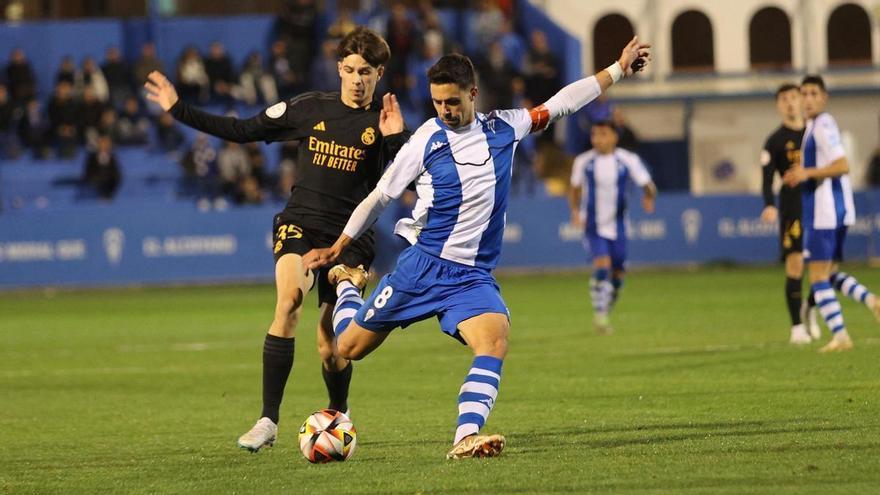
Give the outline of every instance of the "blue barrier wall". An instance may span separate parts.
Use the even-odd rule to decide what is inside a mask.
[[[34,212],[0,216],[0,288],[39,286],[90,285],[230,281],[250,279],[270,280],[273,273],[270,232],[272,218],[278,206],[256,207],[204,213],[188,206],[173,205],[144,207],[108,205],[77,209],[76,213]],[[778,258],[777,226],[763,224],[759,219],[761,200],[754,196],[742,196],[694,198],[688,195],[667,195],[660,197],[654,216],[633,211],[630,226],[630,261],[634,264],[698,263],[715,261],[750,262],[770,262]],[[533,268],[586,267],[587,259],[581,244],[581,233],[567,225],[568,211],[564,199],[513,199],[510,204],[501,268]],[[845,249],[848,259],[860,260],[880,254],[880,191],[857,194],[858,224],[852,228]],[[381,220],[386,230],[393,222],[394,213]]]

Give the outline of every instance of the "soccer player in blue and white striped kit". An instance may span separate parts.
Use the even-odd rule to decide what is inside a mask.
[[[617,147],[618,135],[613,123],[609,121],[599,121],[591,126],[591,139],[592,149],[577,156],[573,163],[569,196],[572,224],[584,228],[584,243],[592,258],[593,272],[590,281],[590,294],[594,311],[594,329],[601,334],[610,334],[612,330],[609,314],[618,297],[623,284],[625,268],[627,235],[625,227],[627,184],[631,181],[643,189],[642,206],[647,213],[654,213],[656,188],[646,167],[638,155]]]
[[[303,261],[311,269],[333,263],[348,245],[374,223],[385,207],[415,182],[418,199],[411,218],[399,220],[394,231],[413,244],[400,255],[396,269],[380,281],[365,303],[357,290],[364,282],[364,274],[339,264],[327,276],[337,284],[338,299],[334,316],[338,354],[357,361],[378,347],[393,330],[437,315],[442,331],[469,345],[475,356],[458,396],[458,422],[449,458],[498,456],[506,440],[500,435],[479,434],[496,400],[502,369],[508,346],[509,314],[492,273],[499,260],[515,148],[518,142],[531,132],[541,131],[550,123],[583,107],[616,81],[642,67],[649,59],[649,46],[634,38],[624,49],[619,60],[603,71],[568,85],[542,105],[533,109],[497,110],[487,114],[475,113],[477,90],[473,65],[467,57],[455,54],[442,57],[428,72],[431,95],[438,117],[425,122],[401,150],[370,195],[354,210],[341,236],[331,248],[312,250]]]
[[[824,82],[820,76],[810,75],[803,79],[801,86],[805,116],[808,120],[801,148],[801,166],[789,168],[784,177],[785,183],[791,187],[804,183],[802,190],[803,197],[804,257],[807,262],[811,287],[810,298],[814,301],[833,336],[831,341],[821,348],[819,352],[836,352],[853,349],[853,343],[846,329],[841,307],[835,295],[835,288],[855,300],[865,305],[880,319],[880,305],[876,296],[850,275],[837,271],[837,263],[841,261],[847,228],[855,223],[855,211],[852,190],[848,175],[849,167],[836,121],[825,109],[828,97]]]

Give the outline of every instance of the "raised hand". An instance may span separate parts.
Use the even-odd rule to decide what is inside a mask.
[[[328,248],[315,248],[306,253],[303,257],[303,266],[308,270],[317,269],[332,263],[337,259],[340,253],[333,247]]]
[[[640,42],[637,36],[635,36],[624,48],[618,61],[626,76],[630,76],[644,69],[651,59],[650,44]]]
[[[379,129],[383,136],[387,136],[399,133],[404,130],[404,121],[397,98],[392,93],[386,93],[383,97],[383,107],[380,113],[379,124]]]
[[[144,85],[147,91],[146,99],[159,104],[162,109],[167,112],[179,99],[175,88],[165,75],[157,71],[152,71],[148,76],[148,80]]]

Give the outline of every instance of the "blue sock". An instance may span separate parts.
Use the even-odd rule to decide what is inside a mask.
[[[333,313],[333,327],[336,338],[344,332],[355,315],[364,303],[359,290],[350,282],[346,280],[339,283],[336,288],[338,298]]]
[[[871,292],[854,277],[844,272],[835,272],[830,276],[830,281],[836,290],[856,301],[866,305]]]
[[[462,439],[470,435],[478,433],[484,424],[494,404],[497,397],[503,361],[494,356],[475,356],[470,370],[460,390],[458,401],[459,415],[453,445],[457,444]]]
[[[826,281],[822,282],[817,282],[811,285],[811,289],[814,295],[819,311],[824,319],[828,328],[835,334],[845,330],[845,326],[843,317],[841,307],[829,282]]]
[[[594,270],[590,283],[590,292],[593,308],[595,313],[604,314],[608,314],[612,301],[614,289],[612,284],[609,280],[609,270],[604,268]]]

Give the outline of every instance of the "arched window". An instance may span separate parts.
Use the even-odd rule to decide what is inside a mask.
[[[871,29],[869,16],[863,8],[855,4],[849,3],[837,7],[832,13],[829,19],[827,28],[828,58],[829,65],[858,65],[871,64]]]
[[[789,18],[783,10],[775,7],[767,7],[758,11],[752,18],[749,26],[750,60],[751,67],[758,70],[775,69],[789,69],[792,64],[791,28]]]
[[[701,12],[694,10],[688,10],[679,15],[672,24],[672,62],[674,71],[687,72],[703,72],[714,71],[714,50],[713,31],[709,18]]]
[[[609,14],[604,16],[597,21],[593,30],[592,40],[594,68],[597,73],[619,58],[621,49],[634,35],[634,29],[631,23],[625,16],[618,14]]]

